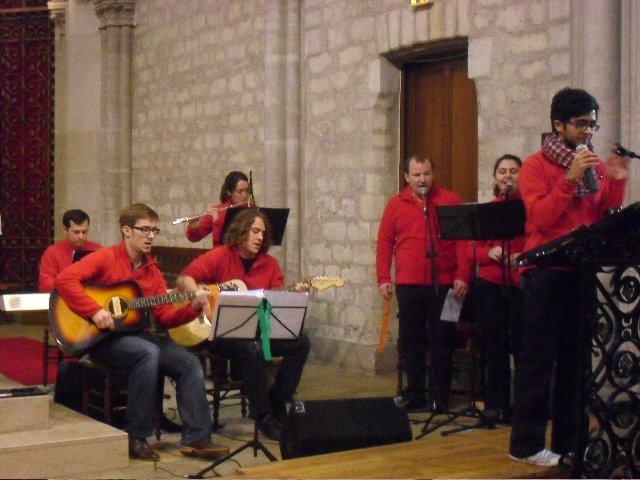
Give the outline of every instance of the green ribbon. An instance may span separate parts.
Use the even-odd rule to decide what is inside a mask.
[[[261,340],[264,358],[268,361],[272,360],[272,356],[270,348],[270,340],[269,340],[271,329],[270,319],[271,317],[272,306],[268,300],[264,298],[257,308],[257,312],[261,333]]]

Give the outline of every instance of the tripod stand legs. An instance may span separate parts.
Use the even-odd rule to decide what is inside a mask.
[[[253,448],[255,458],[256,457],[259,449],[271,462],[278,460],[264,445],[258,438],[257,419],[254,422],[254,431],[252,440],[248,442],[226,455],[216,460],[209,466],[193,475],[188,475],[188,478],[195,479],[203,478],[204,474],[214,469],[219,465],[234,457],[234,456],[248,448]]]

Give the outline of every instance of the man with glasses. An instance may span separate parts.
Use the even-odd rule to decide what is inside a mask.
[[[573,452],[581,422],[586,422],[586,415],[579,411],[579,391],[581,384],[579,365],[580,340],[578,326],[580,308],[579,273],[567,268],[531,267],[522,273],[521,282],[523,293],[523,326],[522,347],[514,378],[514,404],[510,445],[510,459],[543,466],[559,465],[561,456]],[[622,205],[628,173],[626,159],[614,155],[604,163],[592,150],[591,137],[599,128],[597,121],[599,106],[595,98],[582,89],[563,88],[552,99],[550,116],[553,133],[546,139],[541,149],[526,159],[520,173],[519,186],[526,211],[525,240],[524,251],[529,250],[567,234],[579,226],[592,224],[601,218],[607,210]],[[544,448],[552,379],[553,385],[551,420],[553,424],[550,449]],[[595,186],[585,178],[585,172],[592,169],[595,174]],[[589,148],[576,149],[579,144]]]
[[[129,456],[134,459],[156,461],[160,458],[148,444],[146,438],[153,432],[153,417],[156,400],[159,374],[175,379],[178,409],[183,425],[180,451],[185,455],[212,459],[227,455],[229,448],[211,443],[212,419],[207,401],[202,366],[194,355],[168,338],[150,333],[143,329],[132,333],[112,333],[90,348],[91,360],[129,372],[125,431],[129,434]],[[154,259],[149,255],[154,238],[159,232],[157,226],[159,218],[156,212],[145,204],[133,204],[122,210],[119,220],[122,238],[120,244],[99,250],[68,267],[56,278],[55,289],[74,312],[92,322],[103,331],[115,330],[116,326],[110,313],[86,293],[82,283],[89,282],[108,285],[131,280],[138,284],[143,296],[167,295],[167,285]],[[198,290],[190,304],[178,309],[169,304],[155,305],[150,308],[156,322],[167,328],[175,327],[193,320],[209,302],[209,291]]]

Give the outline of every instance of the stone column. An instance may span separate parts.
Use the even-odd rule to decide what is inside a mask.
[[[66,32],[67,0],[55,0],[47,2],[50,13],[50,19],[54,22],[55,34],[55,67],[54,80],[55,84],[54,135],[54,192],[64,191],[64,186],[67,182],[67,157],[66,153],[67,145],[67,136],[66,132],[67,120],[68,91],[67,87],[68,83],[67,57],[68,53]],[[54,225],[57,225],[67,207],[58,198],[54,198]]]
[[[291,209],[288,219],[285,240],[281,250],[274,252],[280,259],[289,275],[297,278],[300,274],[300,154],[300,8],[298,0],[279,0],[265,3],[265,119],[265,140],[264,205],[271,207],[287,207]]]
[[[101,47],[101,136],[100,143],[102,191],[101,196],[104,200],[104,218],[116,219],[123,207],[131,203],[132,187],[131,183],[132,157],[131,153],[132,107],[132,41],[136,0],[94,0],[95,11],[100,21]],[[119,235],[115,231],[113,241],[119,241]]]
[[[598,121],[602,128],[594,138],[594,146],[598,154],[604,158],[608,157],[610,150],[620,138],[620,95],[621,89],[620,68],[620,50],[619,46],[621,2],[605,2],[598,0],[572,0],[571,9],[571,48],[572,62],[571,77],[572,87],[585,89],[596,98],[600,106]]]
[[[626,148],[639,153],[640,149],[640,5],[637,0],[622,0],[621,27],[621,75],[622,79],[621,104],[621,126],[620,143]],[[627,189],[627,202],[633,202],[640,198],[640,160],[631,160],[630,169],[630,177]]]

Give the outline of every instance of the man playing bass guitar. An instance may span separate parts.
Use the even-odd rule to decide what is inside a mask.
[[[146,438],[153,432],[153,416],[159,373],[176,380],[178,409],[183,425],[180,451],[185,455],[212,459],[227,455],[229,448],[211,443],[212,419],[207,401],[202,366],[194,355],[168,338],[145,331],[142,324],[139,330],[118,331],[118,325],[111,313],[88,294],[83,283],[92,282],[107,285],[125,281],[133,281],[139,286],[142,294],[148,296],[167,294],[167,285],[156,263],[149,254],[154,238],[160,232],[157,227],[159,216],[154,210],[143,204],[133,204],[123,209],[119,219],[122,241],[117,245],[99,250],[66,268],[55,280],[55,290],[74,313],[93,323],[103,332],[114,331],[91,346],[89,350],[93,360],[110,366],[128,370],[128,391],[125,429],[129,436],[129,457],[135,459],[157,461],[159,457],[148,444]],[[192,302],[179,309],[167,303],[160,305],[153,303],[150,309],[156,321],[164,327],[174,327],[194,319],[209,302],[209,292],[202,290],[194,293]]]

